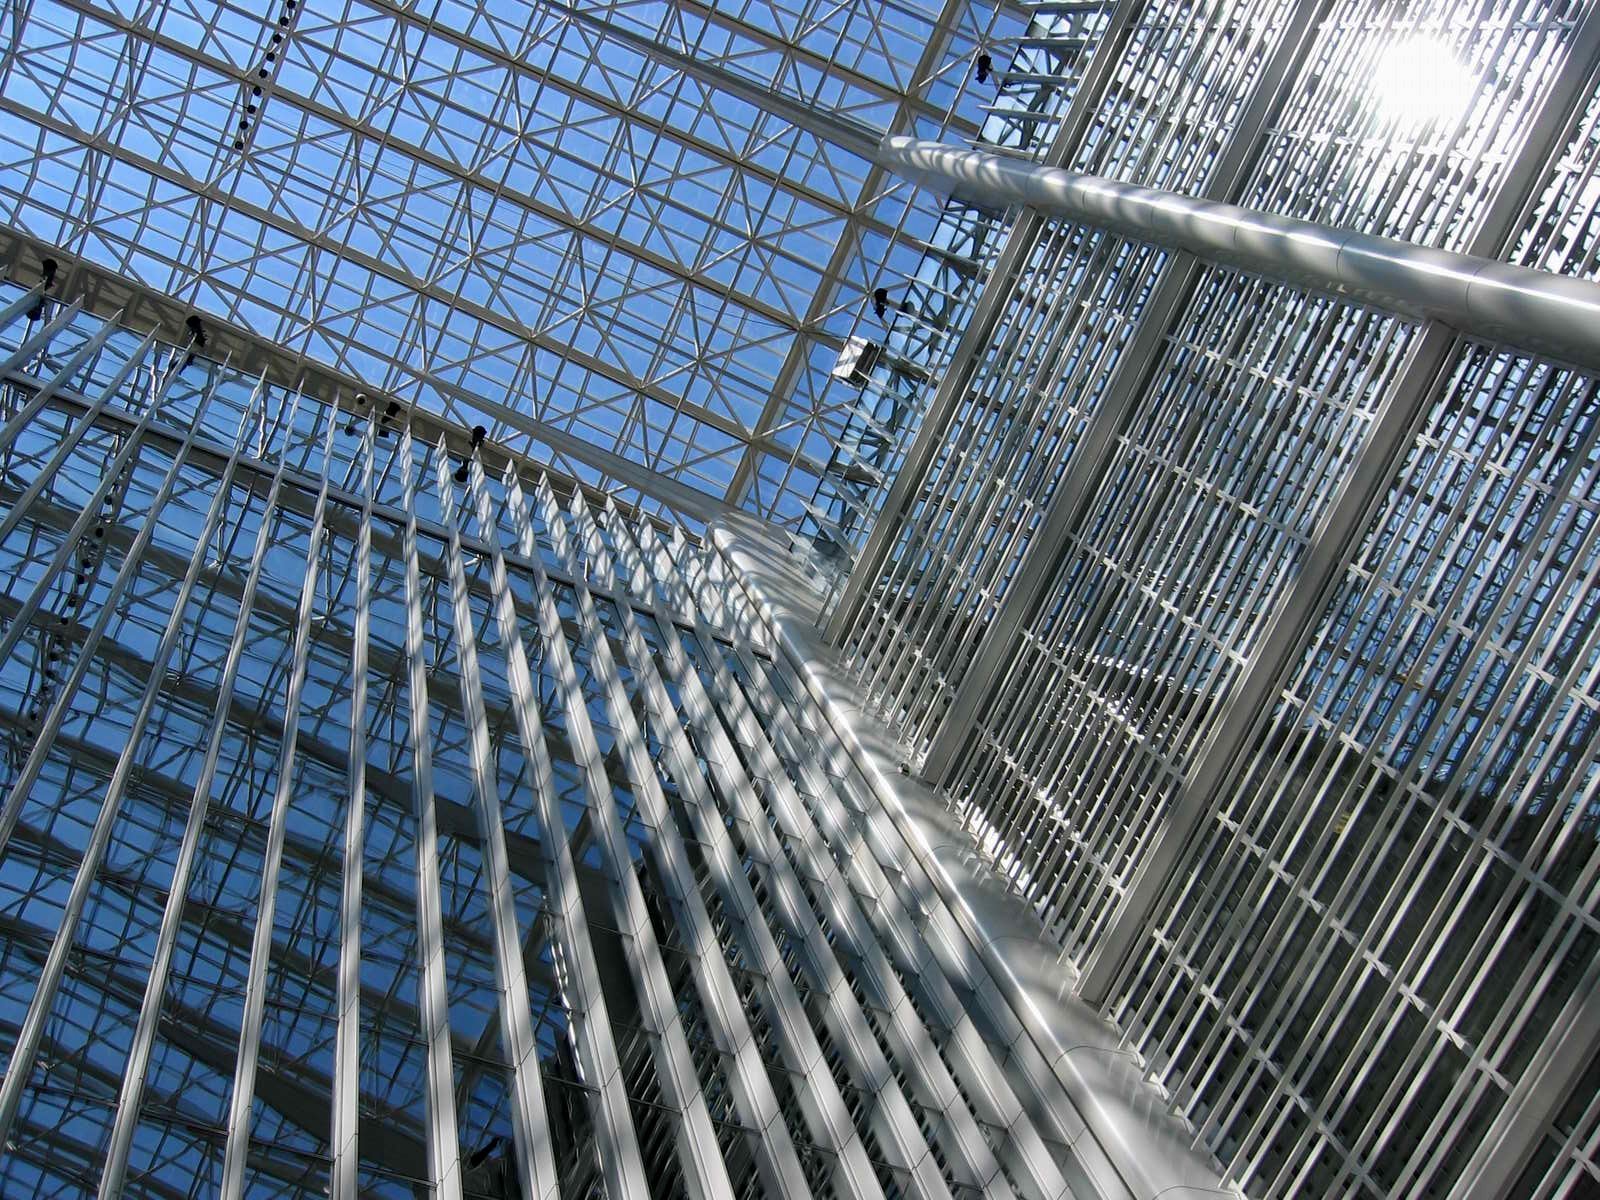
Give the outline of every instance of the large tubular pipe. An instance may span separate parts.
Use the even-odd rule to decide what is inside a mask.
[[[1204,259],[1420,319],[1434,318],[1470,336],[1544,354],[1586,371],[1600,371],[1600,284],[1530,268],[1280,216],[913,137],[892,135],[882,138],[875,156],[879,166],[989,208],[1025,204],[1044,214],[1094,226],[1133,239],[1186,251]]]

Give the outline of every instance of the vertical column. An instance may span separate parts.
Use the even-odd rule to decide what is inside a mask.
[[[622,947],[665,1100],[678,1111],[676,1143],[690,1193],[703,1197],[732,1197],[732,1188],[716,1140],[626,840],[622,832],[584,694],[551,586],[536,552],[524,496],[513,481],[509,504],[519,539],[533,567],[539,625],[553,669],[566,690],[567,731],[584,775],[589,815],[610,878],[613,915],[622,934]],[[608,712],[620,719],[629,709],[595,616],[592,600],[580,582],[576,587],[580,623],[590,635],[588,641],[599,682],[605,692]],[[479,463],[469,464],[481,535],[496,563],[503,563],[503,554]],[[635,796],[642,790],[640,778],[630,773]],[[568,554],[564,559],[577,580],[582,578]]]
[[[308,541],[305,573],[298,602],[275,791],[270,816],[246,986],[245,1001],[228,1118],[221,1195],[224,1200],[243,1200],[245,1167],[248,1158],[255,1081],[264,1013],[267,970],[276,911],[278,882],[287,830],[288,809],[292,799],[301,701],[305,687],[325,525],[334,432],[338,423],[337,412],[330,406],[317,494]]]
[[[375,414],[369,412],[362,435],[360,477],[361,512],[357,543],[355,617],[352,642],[346,810],[341,887],[341,912],[334,1067],[330,1144],[333,1155],[329,1194],[336,1200],[356,1200],[358,1195],[361,1008],[361,917],[364,862],[367,740],[368,644],[371,620],[371,532]]]
[[[546,899],[564,972],[572,1028],[581,1063],[596,1091],[594,1112],[599,1155],[608,1187],[618,1199],[648,1195],[621,1078],[566,832],[555,795],[555,786],[518,619],[512,606],[502,558],[492,559],[496,615],[504,644],[517,728],[532,779],[532,799],[541,827]],[[473,771],[484,823],[486,874],[492,888],[498,950],[521,964],[505,849],[499,790],[491,754],[472,616],[469,606],[448,458],[441,442],[437,470],[440,504],[448,535],[448,569],[451,584],[463,709],[467,722]],[[537,1063],[524,982],[513,1000],[519,1010],[514,1019],[527,1027],[527,1040],[517,1064],[531,1071]],[[555,1194],[556,1182],[552,1160],[548,1175],[536,1176],[541,1196]]]
[[[113,1119],[113,1127],[98,1193],[99,1200],[116,1200],[121,1196],[145,1087],[146,1075],[158,1028],[161,1009],[193,871],[210,806],[212,788],[228,727],[226,715],[231,706],[265,559],[288,456],[288,442],[299,410],[300,394],[295,393],[285,425],[285,444],[276,464],[263,509],[209,727],[204,758],[190,799],[190,808],[157,935],[156,946]]]
[[[662,617],[662,649],[670,679],[660,674],[632,611],[623,609],[631,660],[644,666],[645,700],[652,719],[666,735],[671,768],[684,800],[684,810],[706,855],[708,870],[743,954],[757,978],[775,1037],[797,1082],[793,1088],[817,1147],[837,1160],[829,1182],[849,1196],[880,1200],[884,1193],[798,994],[767,923],[769,907],[758,903],[732,840],[698,760],[702,755],[719,788],[729,793],[751,784],[733,774],[731,749],[716,741],[716,716],[694,720],[695,742],[691,743],[667,685],[677,688],[689,707],[683,654],[669,632],[670,620]],[[651,579],[645,561],[612,508],[610,526],[629,585],[641,595],[651,595]],[[671,573],[671,564],[657,564],[663,578]]]
[[[777,1099],[760,1059],[749,1023],[717,942],[684,845],[620,676],[588,587],[577,587],[581,625],[617,723],[624,759],[639,807],[652,831],[648,850],[663,881],[679,932],[693,957],[694,983],[713,1044],[729,1061],[727,1076],[741,1122],[755,1134],[755,1152],[765,1194],[799,1200],[810,1195],[794,1144],[780,1115]],[[655,724],[660,725],[658,701],[664,695],[653,659],[643,641],[630,605],[623,598],[617,603],[627,660]],[[570,505],[578,536],[586,547],[591,570],[609,587],[616,587],[610,561],[581,493],[574,494]],[[530,522],[525,520],[520,487],[511,473],[506,475],[522,553],[535,560],[537,555]],[[688,769],[671,733],[679,732],[675,724],[662,732],[663,747],[675,776]],[[555,503],[546,483],[541,480],[540,501],[547,511]],[[565,569],[581,579],[571,553],[562,557]]]
[[[148,335],[108,383],[94,398],[84,413],[76,420],[45,463],[38,469],[33,479],[13,503],[0,524],[0,545],[4,544],[22,520],[28,516],[32,506],[56,477],[60,470],[132,374],[150,355],[156,343],[153,333]]]
[[[0,640],[0,661],[8,660],[35,618],[63,569],[74,555],[80,542],[101,515],[101,507],[143,446],[145,435],[178,374],[178,368],[174,366],[168,369],[153,386],[151,398],[143,413],[103,471],[98,482],[63,537],[57,549]],[[9,836],[0,816],[0,844]]]
[[[110,842],[112,830],[136,762],[144,732],[160,696],[170,659],[182,632],[187,607],[213,537],[231,495],[234,472],[243,449],[245,429],[260,394],[259,386],[241,421],[234,448],[221,475],[150,668],[150,673],[85,847],[33,997],[24,1018],[0,1090],[0,1143],[9,1137],[76,937],[77,927]],[[143,526],[131,545],[94,624],[20,774],[5,797],[2,852],[48,756],[67,713],[126,590],[143,566],[142,559],[186,460],[186,452],[201,421],[198,413],[187,438],[163,479]]]
[[[867,1096],[866,1116],[884,1157],[914,1195],[950,1196],[948,1183],[902,1086],[820,927],[812,905],[757,798],[780,799],[787,780],[758,730],[752,729],[740,701],[725,685],[726,668],[707,662],[717,692],[712,696],[685,649],[675,620],[661,623],[666,661],[698,733],[710,742],[712,764],[725,779],[723,790],[749,857],[761,867],[771,893],[770,911],[787,935],[816,992],[826,997],[826,1023],[833,1045]],[[954,1137],[945,1146],[952,1176],[960,1184],[1009,1194],[1009,1184],[983,1161],[982,1150]],[[712,653],[713,636],[699,618],[684,572],[668,568],[657,576],[658,591],[681,620],[694,623],[696,636]],[[828,897],[836,902],[828,916],[856,955],[867,949],[849,936],[848,897]],[[657,547],[654,533],[646,526],[641,528],[642,549],[657,558],[680,564],[685,556],[671,557]],[[729,735],[731,729],[758,758],[747,765]],[[936,1111],[944,1098],[921,1093]],[[790,805],[775,803],[774,814],[781,815]],[[860,981],[870,988],[876,981],[868,977]]]
[[[405,515],[403,542],[406,618],[406,661],[412,761],[412,794],[416,828],[415,840],[419,978],[418,1011],[427,1054],[428,1106],[427,1151],[436,1200],[460,1200],[462,1194],[461,1161],[454,1088],[454,1077],[443,944],[437,820],[432,767],[432,733],[429,716],[428,674],[422,616],[412,434],[408,426],[402,434],[398,450]],[[512,1097],[514,1140],[523,1167],[542,1136],[548,1153],[548,1134],[543,1132],[542,1106],[535,1131],[525,1092],[528,1070],[514,1056]],[[514,1023],[506,1018],[510,989],[502,980],[501,1014],[509,1056],[513,1045]],[[535,1064],[531,1085],[537,1098],[538,1081]],[[536,1178],[526,1170],[522,1178]]]

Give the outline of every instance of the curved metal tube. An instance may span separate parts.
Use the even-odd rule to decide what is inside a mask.
[[[1411,317],[1436,319],[1470,336],[1547,354],[1586,371],[1600,370],[1600,284],[1535,269],[1323,225],[916,138],[891,134],[881,140],[875,160],[887,169],[987,206],[1027,205],[1044,214],[1091,225],[1127,237],[1190,252],[1200,258],[1351,299]]]

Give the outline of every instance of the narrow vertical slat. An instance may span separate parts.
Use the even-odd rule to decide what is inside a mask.
[[[306,679],[326,515],[334,432],[338,424],[337,412],[329,410],[318,489],[308,541],[305,572],[297,608],[291,666],[285,700],[283,730],[248,971],[245,1002],[228,1117],[221,1194],[224,1200],[242,1200],[265,1002],[267,968],[272,945],[278,885],[293,787],[300,709]]]
[[[483,875],[494,941],[497,977],[501,988],[501,1018],[511,1059],[515,1139],[519,1180],[526,1196],[538,1200],[554,1200],[559,1192],[528,995],[521,940],[513,898],[500,795],[491,752],[458,526],[455,518],[448,456],[440,445],[437,466],[441,514],[447,530],[447,566],[458,655],[458,678],[483,836]],[[507,649],[516,691],[517,664]],[[541,844],[547,848],[555,837],[547,828]]]
[[[368,645],[371,620],[371,559],[375,422],[369,414],[361,443],[360,491],[361,507],[357,542],[355,620],[352,640],[346,809],[341,886],[341,910],[331,1138],[333,1160],[329,1191],[334,1200],[356,1200],[359,1187],[359,1128],[361,1012],[361,925],[365,830],[367,737]]]
[[[207,735],[205,755],[193,790],[189,813],[163,911],[154,954],[117,1103],[105,1166],[98,1191],[99,1200],[115,1200],[122,1195],[134,1134],[137,1128],[149,1062],[159,1026],[159,1019],[196,857],[210,807],[212,788],[228,728],[226,716],[232,704],[266,554],[272,541],[273,517],[279,501],[287,457],[287,438],[294,428],[301,398],[298,392],[294,395],[284,427],[286,443],[277,461],[260,520]]]
[[[406,617],[406,650],[413,805],[416,824],[416,896],[418,939],[420,1024],[427,1047],[428,1108],[428,1156],[436,1200],[460,1200],[462,1195],[461,1160],[454,1089],[454,1075],[443,943],[437,817],[433,783],[432,734],[429,716],[428,671],[423,628],[412,434],[407,427],[398,448],[405,513],[403,540]],[[522,1080],[514,1065],[513,1118],[519,1151],[529,1136],[522,1126],[529,1118],[521,1090]],[[502,1024],[510,1032],[515,1024],[505,1017],[509,988],[502,980]]]
[[[233,476],[244,445],[244,433],[251,409],[247,407],[230,457],[219,480],[151,666],[149,676],[97,814],[0,1087],[0,1143],[9,1137],[76,938],[78,924],[107,850],[124,795],[140,753],[144,733],[166,682],[166,671],[182,630],[188,604],[215,531],[232,496]],[[187,458],[182,452],[175,457],[152,503],[146,520],[124,560],[97,619],[22,770],[6,797],[4,829],[8,839],[51,751],[56,736],[127,587],[141,572],[143,556]],[[260,386],[251,404],[259,402]]]

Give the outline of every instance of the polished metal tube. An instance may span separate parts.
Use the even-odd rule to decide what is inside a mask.
[[[1600,284],[1545,271],[1337,228],[917,138],[892,135],[881,140],[875,160],[886,169],[986,206],[1028,205],[1043,214],[1095,226],[1126,237],[1186,251],[1201,258],[1420,319],[1436,319],[1470,336],[1544,353],[1587,371],[1600,370]]]

